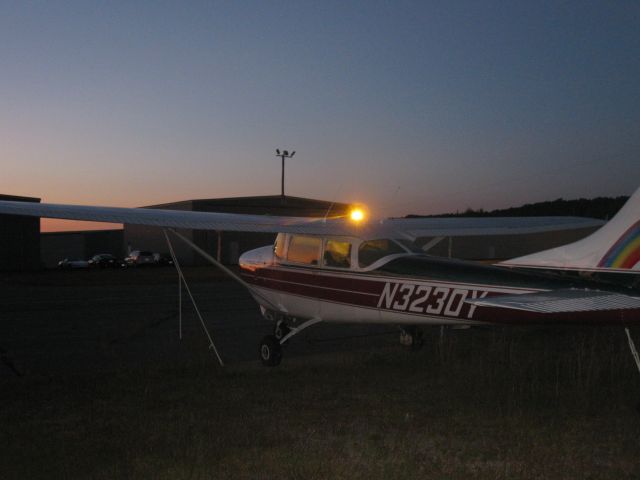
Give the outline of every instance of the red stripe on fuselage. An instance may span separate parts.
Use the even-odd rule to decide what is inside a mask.
[[[463,301],[467,299],[539,291],[472,284],[455,284],[429,279],[386,277],[363,274],[359,279],[357,274],[299,268],[261,268],[254,271],[243,270],[242,276],[250,284],[275,291],[305,297],[310,299],[413,316],[496,324],[610,324],[631,324],[640,323],[640,310],[617,310],[590,312],[573,312],[557,314],[547,314],[492,307],[476,307]]]
[[[271,269],[263,268],[249,274],[243,274],[244,278],[247,282],[257,286],[320,300],[325,300],[348,304],[356,306],[371,307],[375,308],[380,294],[384,286],[384,282],[369,281],[347,278],[338,275],[332,276],[321,276],[313,271],[296,271],[280,269]]]
[[[312,285],[316,287],[353,291],[360,293],[367,293],[379,295],[385,283],[378,281],[365,278],[354,278],[353,274],[346,275],[338,271],[334,272],[313,270],[304,268],[264,268],[255,271],[256,275],[265,281],[282,281],[299,283]]]
[[[358,278],[351,272],[344,274],[340,272],[319,272],[311,269],[273,268],[263,268],[244,273],[245,280],[252,285],[286,293],[307,297],[312,299],[339,303],[359,307],[380,309],[385,311],[451,319],[472,319],[477,308],[464,300],[516,292],[508,291],[491,291],[486,287],[469,287],[445,282],[431,281],[427,279],[376,277],[369,275]]]

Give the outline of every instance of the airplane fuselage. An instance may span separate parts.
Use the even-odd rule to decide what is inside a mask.
[[[562,289],[590,289],[629,293],[630,289],[613,285],[606,285],[583,279],[565,279],[543,274],[414,254],[394,255],[371,271],[356,271],[312,265],[297,265],[275,257],[272,247],[265,247],[245,254],[241,263],[244,280],[260,294],[253,297],[268,310],[265,300],[287,316],[298,318],[317,318],[327,322],[375,323],[406,325],[458,325],[509,324],[516,325],[554,323],[571,324],[627,324],[640,322],[640,310],[609,310],[556,313],[552,314],[473,305],[472,300],[508,295],[520,295]]]

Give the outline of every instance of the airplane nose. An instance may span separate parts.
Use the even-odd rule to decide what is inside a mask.
[[[254,270],[256,268],[263,267],[268,264],[271,263],[273,254],[273,246],[266,246],[264,247],[248,251],[242,254],[239,258],[239,265],[243,268]]]

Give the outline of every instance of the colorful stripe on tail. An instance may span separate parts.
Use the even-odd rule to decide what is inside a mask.
[[[631,269],[640,262],[640,220],[628,229],[608,251],[600,261],[598,267],[616,268],[625,269]]]

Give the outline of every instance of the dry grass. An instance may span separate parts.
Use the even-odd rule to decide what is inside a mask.
[[[640,381],[621,328],[504,328],[463,330],[428,330],[424,350],[413,354],[398,347],[382,347],[377,339],[328,343],[326,351],[343,346],[343,352],[295,357],[296,351],[323,351],[299,337],[279,369],[266,369],[253,362],[218,368],[194,320],[184,319],[189,329],[182,343],[175,341],[175,273],[171,269],[147,270],[123,272],[52,272],[34,275],[10,275],[0,279],[0,343],[17,362],[22,378],[0,363],[0,479],[46,478],[85,479],[142,478],[166,479],[379,478],[493,479],[640,478],[640,415],[635,409],[640,396]],[[210,269],[189,270],[208,317],[217,320],[216,333],[228,355],[240,327],[246,340],[260,334],[248,296],[229,287]]]
[[[281,368],[268,370],[251,363],[220,370],[206,354],[195,354],[182,365],[134,366],[95,375],[58,375],[51,377],[16,377],[4,372],[0,378],[2,395],[0,460],[0,478],[155,478],[159,479],[384,478],[545,478],[637,478],[640,474],[640,417],[634,405],[640,398],[639,380],[620,329],[544,330],[531,329],[447,331],[441,342],[438,328],[427,334],[426,349],[414,354],[395,348],[286,359]]]

